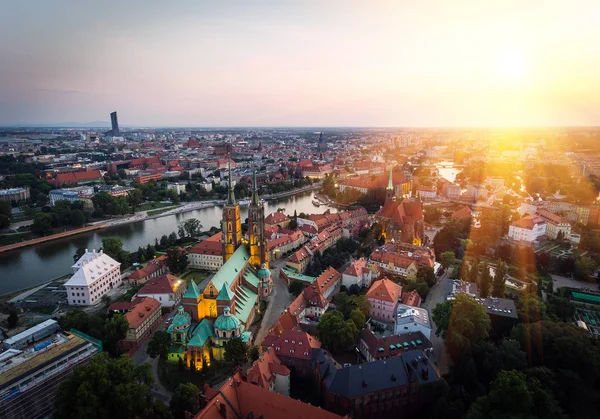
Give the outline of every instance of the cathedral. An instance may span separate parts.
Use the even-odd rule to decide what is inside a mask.
[[[386,199],[384,204],[375,215],[375,221],[382,226],[382,235],[387,243],[391,241],[407,243],[419,246],[422,245],[424,237],[424,224],[423,205],[420,199],[411,201],[409,197],[403,196],[401,201],[397,200],[395,194],[395,188],[393,184],[393,177],[391,168],[388,185],[386,189]]]
[[[181,300],[178,312],[168,330],[171,335],[172,347],[169,356],[170,360],[182,360],[190,367],[200,368],[204,365],[209,365],[212,359],[223,360],[224,346],[230,339],[237,337],[248,343],[252,340],[251,334],[248,330],[252,324],[261,300],[268,299],[273,288],[266,247],[264,204],[260,201],[255,170],[253,174],[253,193],[248,209],[248,227],[247,238],[243,238],[241,220],[240,205],[236,200],[232,180],[231,167],[229,163],[229,179],[227,199],[223,209],[222,226],[222,248],[224,264],[202,290],[192,280]]]

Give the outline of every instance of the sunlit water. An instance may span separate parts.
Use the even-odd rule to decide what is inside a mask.
[[[176,232],[180,223],[191,218],[196,218],[200,220],[205,231],[213,226],[220,227],[221,213],[221,207],[212,207],[203,209],[114,227],[96,232],[88,233],[10,252],[0,254],[0,295],[35,286],[68,273],[73,262],[73,256],[78,248],[100,249],[102,237],[115,236],[122,239],[126,250],[135,251],[138,247],[153,244],[156,238]],[[291,215],[295,210],[299,213],[321,213],[329,209],[323,206],[317,208],[312,203],[312,191],[303,194],[265,203],[265,213],[268,214],[275,211],[279,208],[285,208],[286,212]],[[242,207],[242,222],[247,216],[247,209]],[[333,208],[329,208],[333,213],[337,211]]]

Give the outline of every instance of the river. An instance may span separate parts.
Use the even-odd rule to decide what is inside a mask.
[[[73,262],[73,256],[78,248],[99,249],[103,237],[116,236],[123,240],[125,250],[134,251],[139,247],[154,243],[155,239],[172,232],[176,232],[180,223],[191,218],[199,219],[205,231],[214,226],[220,228],[220,223],[222,212],[221,207],[217,206],[197,210],[118,226],[94,232],[79,235],[13,251],[0,254],[0,295],[6,294],[38,285],[68,273]],[[280,208],[285,208],[286,212],[291,215],[295,209],[298,213],[321,213],[328,209],[335,213],[336,209],[323,206],[317,208],[312,203],[312,192],[307,192],[302,194],[271,201],[265,202],[265,215],[270,214]],[[247,208],[242,207],[242,222],[247,216]]]
[[[440,161],[436,166],[441,177],[446,179],[451,182],[455,181],[456,176],[462,169],[454,167],[454,163],[451,161]]]

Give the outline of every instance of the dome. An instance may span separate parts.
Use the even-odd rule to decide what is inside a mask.
[[[191,321],[191,315],[183,311],[183,307],[180,305],[178,308],[178,314],[175,315],[172,323],[174,327],[179,327],[183,326],[190,325]]]
[[[269,269],[267,268],[265,263],[263,263],[262,265],[261,263],[261,268],[262,269],[258,270],[257,275],[259,279],[263,279],[268,277],[271,276],[271,273]]]
[[[214,324],[214,328],[218,330],[223,330],[227,331],[234,330],[239,328],[241,323],[240,320],[230,314],[230,310],[228,306],[224,308],[224,313],[217,318]]]

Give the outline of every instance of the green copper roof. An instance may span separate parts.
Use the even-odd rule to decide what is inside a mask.
[[[216,300],[225,301],[231,301],[232,299],[232,294],[231,294],[227,284],[225,283],[224,283],[216,299]]]
[[[212,322],[207,319],[203,319],[200,324],[196,327],[192,333],[192,337],[188,343],[189,346],[201,347],[205,344],[207,340],[213,336],[213,326]]]
[[[189,284],[183,296],[183,298],[197,299],[201,294],[201,293],[197,285],[193,279],[191,279]]]
[[[249,255],[246,246],[241,245],[217,272],[211,281],[216,290],[221,290],[224,283],[226,283],[229,288],[237,275],[242,271],[249,259]]]
[[[300,281],[305,283],[312,284],[316,279],[316,277],[305,275],[298,273],[291,269],[287,267],[282,268],[282,270],[287,277],[291,279]]]
[[[248,269],[245,273],[244,276],[245,279],[251,284],[255,287],[258,288],[259,283],[259,279],[252,271]]]
[[[256,171],[253,164],[253,192],[251,201],[250,205],[257,206],[261,206],[260,201],[258,193],[257,183],[256,176]]]
[[[191,322],[191,315],[183,311],[183,307],[179,305],[178,309],[179,313],[174,316],[172,324],[174,326],[180,326],[189,325]]]
[[[233,186],[232,185],[232,177],[230,161],[230,155],[227,156],[228,160],[228,192],[226,205],[236,205],[236,200]]]
[[[223,330],[228,331],[233,330],[239,328],[241,324],[239,319],[229,313],[229,308],[225,306],[224,314],[220,315],[216,320],[214,324],[215,329],[223,331]]]
[[[240,338],[243,342],[247,343],[251,341],[252,333],[248,331],[246,331],[240,334]]]
[[[271,274],[270,270],[268,268],[264,267],[262,267],[257,273],[258,278],[262,279],[265,278],[269,277]]]
[[[236,317],[240,319],[243,323],[247,323],[250,314],[258,298],[258,295],[250,290],[250,289],[242,285],[236,289]]]

